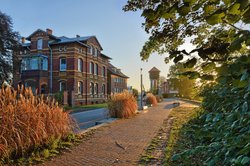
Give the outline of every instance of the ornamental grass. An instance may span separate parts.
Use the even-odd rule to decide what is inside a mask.
[[[53,99],[46,98],[45,100],[43,96],[34,96],[30,88],[18,88],[18,90],[8,87],[2,87],[0,90],[0,160],[9,159],[13,159],[23,157],[30,153],[35,149],[40,148],[49,144],[52,139],[61,139],[65,138],[72,132],[75,125],[73,121],[68,114],[63,111]]]
[[[125,92],[115,94],[111,96],[109,100],[108,101],[108,106],[109,114],[111,117],[118,118],[128,118],[134,116],[136,113],[137,107],[138,109],[137,102],[134,96],[127,91],[123,91]]]
[[[158,102],[157,101],[156,97],[151,93],[148,93],[146,96],[146,104],[150,105],[153,104],[151,105],[156,106]]]

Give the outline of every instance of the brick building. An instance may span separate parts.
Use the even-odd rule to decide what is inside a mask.
[[[15,73],[13,79],[13,86],[17,87],[18,84],[22,84],[26,87],[31,87],[34,92],[37,91],[38,94],[52,94],[62,91],[66,91],[68,95],[68,103],[72,105],[87,104],[104,102],[107,97],[107,67],[111,58],[101,53],[102,47],[95,36],[91,36],[83,37],[77,36],[73,38],[69,38],[64,36],[58,37],[53,35],[52,30],[48,29],[46,31],[39,29],[26,38],[22,38],[22,50],[18,56],[21,62],[21,67],[19,72]]]
[[[109,95],[122,92],[125,90],[127,90],[127,80],[129,77],[122,73],[121,70],[121,69],[116,68],[116,67],[109,63],[108,66],[107,71],[108,69],[108,79],[107,77],[108,81],[107,84],[108,88],[107,91]]]

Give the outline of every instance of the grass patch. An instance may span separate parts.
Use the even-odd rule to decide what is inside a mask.
[[[107,108],[107,103],[102,103],[100,104],[85,105],[79,106],[72,106],[74,107],[66,106],[65,105],[64,110],[68,111],[69,110],[73,110],[70,112],[78,112],[90,110],[102,108]]]
[[[186,161],[183,161],[183,163],[178,163],[178,164],[173,162],[172,159],[173,154],[178,153],[184,150],[188,146],[190,146],[190,141],[188,141],[187,135],[183,134],[188,130],[189,131],[194,130],[189,127],[189,123],[200,115],[202,111],[201,110],[200,108],[180,107],[178,107],[173,109],[170,113],[169,117],[174,119],[170,133],[169,139],[166,147],[164,165],[187,165],[191,164],[192,165],[193,160],[189,160],[190,163],[186,163]]]
[[[43,163],[58,155],[62,154],[62,152],[70,151],[71,148],[78,145],[84,141],[89,140],[95,132],[97,130],[93,129],[83,134],[70,134],[65,138],[56,138],[58,139],[53,138],[47,143],[49,144],[40,147],[36,147],[33,151],[26,153],[23,157],[14,159],[7,159],[1,160],[0,164],[7,165],[31,165]]]

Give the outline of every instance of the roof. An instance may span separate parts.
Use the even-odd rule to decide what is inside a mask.
[[[148,71],[150,72],[160,72],[160,70],[155,67],[154,67],[150,70]]]
[[[20,44],[24,47],[29,47],[30,45],[30,43],[22,43]]]
[[[48,56],[43,54],[38,54],[40,53],[36,54],[29,54],[21,56],[23,57],[41,57],[48,58]]]
[[[87,40],[92,37],[86,36],[88,37],[80,37],[74,38],[70,38],[63,36],[61,37],[57,37],[57,40],[49,42],[50,45],[60,44],[71,43],[76,42],[83,45],[87,47],[90,47],[86,44],[82,43],[82,42]]]
[[[58,37],[50,34],[48,34],[51,38],[56,39],[53,41],[49,42],[50,45],[59,44],[67,43],[71,43],[76,42],[83,45],[87,47],[90,47],[86,44],[81,42],[84,42],[92,38],[94,38],[97,42],[101,49],[102,51],[103,49],[101,45],[97,39],[96,36],[92,35],[93,36],[87,36],[79,37],[69,38],[65,36]],[[31,36],[40,31],[45,33],[47,34],[47,32],[43,30],[39,29],[37,29],[37,30],[27,37],[26,39],[29,40],[31,39]],[[23,43],[25,44],[27,43]],[[26,45],[22,45],[24,46]]]
[[[43,32],[47,34],[47,32],[41,29],[37,29],[37,30],[27,37],[26,39],[29,40],[31,39],[31,35],[32,36],[39,31]],[[57,39],[57,37],[53,35],[49,34],[48,35],[52,38]]]
[[[111,74],[122,77],[123,78],[129,78],[129,77],[122,73],[120,69],[117,68],[110,63],[108,65],[108,70],[109,70]]]
[[[105,58],[106,59],[113,59],[111,58],[110,57],[105,55],[102,53],[101,52],[101,57]]]

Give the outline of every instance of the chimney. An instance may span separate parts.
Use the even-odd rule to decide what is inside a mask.
[[[25,43],[25,37],[22,37],[21,41],[22,39],[22,44]]]
[[[54,32],[50,29],[48,28],[47,27],[46,32],[48,35],[52,35],[52,32]]]
[[[77,38],[81,37],[79,36],[81,35],[76,35]]]

